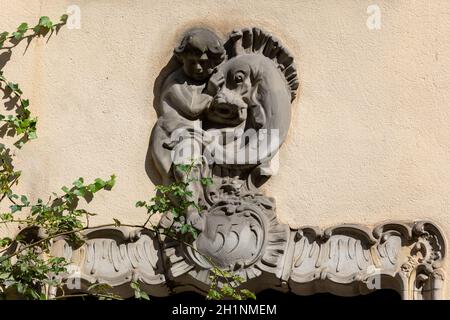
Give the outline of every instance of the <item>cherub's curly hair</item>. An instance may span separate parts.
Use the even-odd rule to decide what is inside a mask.
[[[200,55],[206,53],[209,59],[213,59],[219,64],[225,59],[226,55],[222,40],[213,32],[207,29],[201,28],[195,28],[190,30],[189,30],[184,34],[182,39],[179,45],[174,49],[174,53],[177,58],[182,58],[183,55],[188,53],[193,54]]]

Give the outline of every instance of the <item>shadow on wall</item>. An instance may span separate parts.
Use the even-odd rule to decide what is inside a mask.
[[[153,107],[158,117],[160,116],[161,90],[165,80],[172,73],[181,66],[174,55],[173,55],[167,64],[163,68],[157,77],[154,84],[153,91],[154,98],[153,101]],[[151,149],[151,138],[149,138],[148,148],[147,150],[145,162],[145,170],[147,175],[150,179],[154,185],[163,184],[162,178],[155,168],[155,164],[153,160]]]
[[[10,61],[12,54],[12,50],[18,46],[22,41],[26,41],[27,44],[24,50],[23,55],[27,53],[29,47],[33,39],[37,37],[47,37],[47,44],[55,33],[57,35],[60,30],[64,24],[60,23],[55,25],[57,29],[53,30],[42,28],[37,32],[23,37],[19,39],[12,38],[7,40],[10,45],[8,46],[2,46],[0,49],[0,72],[4,68],[8,61]]]
[[[24,41],[26,41],[26,46],[22,54],[25,55],[33,39],[40,37],[46,38],[46,42],[48,43],[54,34],[58,34],[64,23],[60,23],[53,25],[57,28],[53,30],[42,28],[27,36],[17,39],[12,35],[10,35],[3,41],[0,47],[0,74],[11,59],[14,47],[15,48]],[[7,84],[7,82],[17,86],[12,79],[7,79],[7,75],[3,75],[7,80],[2,81],[0,84],[0,90],[3,94],[1,97],[2,102],[6,111],[11,111],[15,110],[16,115],[20,116],[22,110],[19,97]],[[16,136],[16,129],[7,123],[4,123],[0,128],[0,138],[4,138],[5,136],[12,137]],[[28,141],[28,137],[23,137],[16,142],[16,144],[21,142],[24,143]]]

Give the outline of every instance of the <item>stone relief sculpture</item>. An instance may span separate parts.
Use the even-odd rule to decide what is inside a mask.
[[[293,57],[277,38],[257,28],[249,28],[233,31],[225,42],[211,30],[197,28],[186,31],[174,51],[174,55],[180,64],[164,79],[155,108],[159,117],[151,134],[150,149],[154,164],[164,183],[186,179],[174,164],[197,161],[193,174],[198,178],[211,178],[212,184],[205,186],[199,183],[192,187],[192,198],[204,209],[186,213],[188,222],[202,232],[189,246],[162,236],[158,239],[149,231],[126,228],[102,228],[88,232],[86,244],[79,249],[71,248],[63,238],[54,243],[54,251],[65,256],[79,266],[83,288],[96,281],[105,282],[116,288],[124,296],[130,295],[124,285],[133,280],[140,281],[151,294],[164,296],[174,292],[193,290],[204,292],[209,288],[211,263],[202,255],[210,257],[214,264],[234,271],[248,281],[244,284],[255,291],[271,288],[303,295],[319,292],[330,292],[340,295],[364,294],[377,289],[390,288],[398,291],[404,299],[440,299],[443,293],[443,262],[446,251],[445,240],[438,227],[429,221],[387,222],[374,227],[346,224],[322,230],[316,227],[304,227],[294,230],[279,222],[276,217],[275,200],[260,192],[259,188],[276,170],[276,156],[288,133],[291,115],[291,103],[295,98],[299,83]],[[162,225],[172,222],[169,212],[160,220]]]
[[[203,157],[198,172],[203,177],[210,177],[213,182],[211,186],[204,188],[198,184],[196,195],[201,195],[198,199],[205,210],[195,219],[188,215],[188,219],[199,229],[203,231],[193,244],[199,252],[211,258],[216,265],[226,268],[237,269],[242,268],[244,279],[259,274],[252,266],[260,263],[271,272],[275,272],[283,253],[286,249],[289,233],[289,228],[276,222],[274,201],[258,192],[257,186],[265,177],[270,176],[270,162],[285,138],[289,127],[291,111],[291,103],[298,85],[293,59],[285,48],[272,36],[255,28],[241,30],[233,32],[223,47],[209,30],[189,31],[184,37],[181,44],[193,42],[200,43],[195,37],[204,37],[203,42],[211,41],[217,52],[227,52],[227,59],[221,64],[216,66],[203,90],[203,94],[210,97],[208,104],[198,114],[197,126],[184,131],[182,137],[178,136],[171,141],[176,149],[180,144],[186,151],[186,140],[194,153],[188,154],[189,158]],[[212,267],[195,251],[185,248],[182,253],[200,269],[198,277],[207,279],[208,269]],[[197,47],[198,56],[205,53]],[[154,145],[158,146],[162,143],[156,139]],[[178,160],[175,155],[172,159],[174,164]],[[199,65],[197,70],[203,70],[203,66]],[[206,65],[215,66],[212,61]],[[181,270],[178,262],[177,273]],[[182,114],[181,107],[177,114]]]
[[[221,185],[228,183],[217,182],[227,178],[239,178],[230,180],[235,186],[245,184],[250,177],[254,183],[270,173],[269,163],[286,137],[290,121],[290,105],[298,85],[293,59],[274,37],[254,28],[233,32],[224,46],[218,36],[206,29],[194,29],[186,32],[174,53],[180,62],[180,67],[168,76],[162,87],[161,99],[156,107],[159,117],[151,136],[152,157],[163,181],[167,183],[183,177],[173,164],[183,163],[192,159],[201,161],[196,174],[215,179],[214,190],[206,190],[200,185],[193,187],[193,199],[203,205],[210,205],[214,202]],[[187,212],[187,219],[199,229],[203,230],[206,217],[199,217],[196,212]]]
[[[156,107],[159,118],[153,129],[151,139],[151,150],[154,163],[162,178],[163,183],[167,184],[176,179],[183,179],[183,174],[177,171],[173,163],[182,163],[184,159],[172,158],[178,154],[172,150],[180,147],[178,139],[187,139],[188,143],[193,143],[197,149],[202,148],[202,134],[195,129],[200,129],[203,115],[211,103],[213,98],[206,93],[206,83],[216,67],[225,59],[225,51],[221,41],[213,32],[203,29],[194,29],[187,32],[183,37],[179,46],[174,49],[174,53],[181,65],[178,69],[168,76],[163,85],[160,100]],[[202,197],[200,187],[191,188],[194,193],[193,197],[197,203]],[[188,212],[186,217],[197,225],[198,217],[193,217],[197,212]],[[196,154],[189,155],[193,158],[200,156],[200,149]],[[182,141],[181,146],[186,145],[186,141]],[[180,132],[184,135],[176,135]]]

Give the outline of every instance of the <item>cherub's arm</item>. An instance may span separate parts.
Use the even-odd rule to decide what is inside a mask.
[[[198,118],[208,107],[211,102],[212,97],[206,94],[202,93],[202,86],[189,86],[186,84],[172,84],[167,90],[163,96],[163,103],[166,103],[163,107],[163,112],[169,112],[173,109],[184,117],[193,120]]]
[[[176,129],[185,128],[189,129],[198,126],[198,119],[202,111],[197,111],[197,107],[202,109],[207,108],[208,100],[200,100],[194,91],[196,88],[192,86],[187,87],[187,85],[185,84],[172,83],[166,87],[161,96],[160,110],[161,115],[158,121],[160,122],[160,126],[169,134],[176,130]]]

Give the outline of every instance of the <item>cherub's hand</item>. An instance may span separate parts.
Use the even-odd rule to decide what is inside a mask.
[[[217,94],[225,82],[225,80],[222,73],[216,68],[213,74],[209,80],[206,87],[206,93],[213,97]]]

